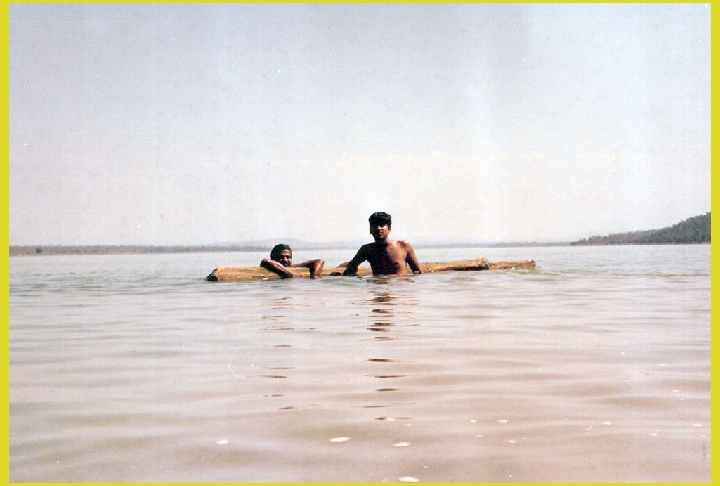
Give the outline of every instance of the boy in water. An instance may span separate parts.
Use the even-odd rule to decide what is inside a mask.
[[[261,261],[260,266],[276,274],[282,278],[294,278],[297,276],[288,268],[297,267],[304,267],[310,269],[310,279],[320,278],[324,263],[322,259],[309,260],[299,264],[292,264],[292,251],[290,246],[285,244],[278,244],[272,248],[270,255],[270,259],[265,258]]]
[[[358,251],[351,261],[347,263],[347,267],[342,275],[356,275],[358,267],[364,260],[369,262],[374,275],[407,275],[406,263],[414,274],[421,274],[422,271],[411,244],[403,240],[389,240],[388,236],[391,231],[391,216],[384,212],[375,212],[369,217],[370,233],[374,237],[375,243],[363,245]]]

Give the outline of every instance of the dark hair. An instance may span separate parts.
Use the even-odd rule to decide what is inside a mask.
[[[371,226],[382,225],[386,224],[389,228],[392,224],[390,215],[384,212],[374,212],[369,218],[369,223]]]
[[[278,260],[281,256],[281,252],[284,250],[290,250],[292,253],[292,250],[290,246],[286,244],[276,244],[271,250],[270,254],[270,258],[273,260]]]

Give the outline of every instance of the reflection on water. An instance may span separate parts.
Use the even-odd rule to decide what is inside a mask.
[[[369,301],[373,303],[386,304],[390,304],[396,301],[397,298],[386,291],[379,291],[371,287],[371,293],[375,295]]]
[[[398,289],[394,289],[395,293],[383,287],[372,286],[367,289],[371,297],[360,303],[371,307],[371,313],[368,317],[371,322],[366,328],[372,332],[389,333],[393,331],[392,327],[398,325],[405,326],[417,326],[412,313],[412,307],[418,304],[416,297],[410,292],[403,292],[398,294]],[[404,278],[380,277],[371,277],[367,281],[387,285],[401,281],[412,282],[412,279]],[[399,337],[390,335],[374,336],[374,340],[385,341],[399,339]],[[399,316],[399,324],[395,323]]]
[[[364,304],[368,304],[372,307],[371,311],[371,315],[368,316],[372,322],[366,328],[372,332],[387,333],[393,325],[393,306],[397,298],[386,290],[379,290],[371,286],[369,290],[372,297],[362,302]],[[376,336],[375,339],[382,340],[390,340],[395,338],[388,336]],[[387,283],[388,279],[375,278],[376,283]]]
[[[706,246],[688,248],[623,249],[526,248],[490,261],[535,258],[539,269],[527,271],[434,274],[403,278],[337,278],[214,285],[201,280],[217,264],[216,255],[138,257],[13,259],[11,269],[10,350],[10,477],[15,482],[256,482],[398,482],[416,480],[425,482],[708,481],[710,433],[709,256]],[[450,256],[419,256],[427,262],[480,256],[445,249]],[[157,279],[148,281],[147,268],[158,268]],[[118,279],[101,278],[117,270]]]

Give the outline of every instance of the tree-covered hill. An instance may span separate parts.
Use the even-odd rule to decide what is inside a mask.
[[[662,229],[631,232],[627,233],[613,234],[606,236],[596,236],[571,243],[571,245],[607,245],[630,244],[684,244],[707,243],[711,242],[711,232],[710,213],[690,218],[672,226]]]

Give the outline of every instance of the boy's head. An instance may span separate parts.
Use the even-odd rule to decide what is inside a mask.
[[[391,227],[391,216],[384,212],[374,212],[369,218],[370,227],[388,225],[386,226]]]
[[[376,212],[371,215],[369,219],[370,233],[374,238],[377,243],[386,240],[391,230],[391,216],[384,212]]]
[[[276,261],[286,267],[290,266],[292,263],[292,251],[290,246],[286,244],[276,244],[272,249],[270,253],[270,259]]]

